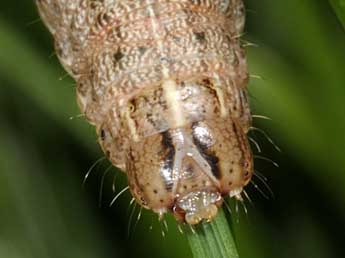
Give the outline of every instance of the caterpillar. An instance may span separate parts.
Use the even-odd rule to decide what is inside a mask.
[[[36,0],[41,18],[54,37],[56,53],[63,67],[77,81],[77,101],[82,112],[90,123],[96,127],[100,144],[107,158],[117,167],[126,172],[130,191],[134,198],[141,206],[162,216],[171,211],[178,221],[192,225],[213,220],[226,195],[240,199],[243,189],[250,181],[253,174],[253,157],[247,136],[251,123],[251,117],[247,93],[248,76],[245,52],[240,43],[240,37],[243,31],[245,22],[244,6],[242,0]]]

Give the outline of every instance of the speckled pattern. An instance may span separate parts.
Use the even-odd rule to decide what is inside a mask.
[[[36,0],[42,19],[54,36],[56,52],[63,66],[77,82],[77,98],[80,108],[90,123],[96,126],[100,143],[106,155],[114,165],[126,171],[131,192],[138,202],[144,207],[152,210],[162,216],[169,211],[173,212],[177,219],[195,225],[203,220],[209,221],[216,215],[225,195],[241,199],[242,188],[249,182],[253,172],[252,156],[246,135],[251,123],[251,118],[246,89],[248,78],[245,53],[240,44],[240,38],[244,25],[244,7],[241,0],[51,0]]]

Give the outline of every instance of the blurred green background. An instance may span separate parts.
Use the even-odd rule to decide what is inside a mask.
[[[73,81],[65,75],[54,54],[52,38],[38,18],[38,14],[32,1],[2,1],[0,12],[0,258],[58,258],[62,257],[85,258],[138,257],[162,258],[191,257],[185,236],[180,234],[173,220],[169,218],[169,230],[164,238],[161,233],[162,227],[150,212],[143,212],[142,217],[137,224],[138,207],[134,212],[130,223],[129,193],[124,194],[112,208],[107,207],[113,196],[112,183],[117,170],[113,169],[105,176],[101,206],[99,208],[99,193],[103,175],[110,163],[104,160],[93,170],[83,188],[82,183],[87,171],[102,155],[97,143],[94,129],[80,117],[75,99],[75,86]],[[245,39],[259,45],[248,49],[250,71],[254,75],[249,86],[254,114],[269,116],[273,121],[254,119],[254,125],[265,130],[283,150],[280,154],[258,131],[250,134],[263,147],[262,155],[270,158],[279,163],[280,169],[262,160],[255,160],[256,169],[266,176],[275,196],[268,200],[252,186],[247,187],[254,205],[247,203],[248,215],[240,211],[239,222],[235,219],[234,228],[241,258],[327,258],[344,257],[345,225],[345,117],[345,33],[327,1],[303,0],[276,1],[268,0],[247,0],[247,26]],[[126,185],[124,174],[118,174],[116,181],[116,193]],[[265,193],[269,193],[264,184],[257,177],[255,181]]]

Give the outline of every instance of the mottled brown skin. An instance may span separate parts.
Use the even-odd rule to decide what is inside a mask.
[[[96,126],[100,144],[106,155],[114,165],[126,171],[131,192],[141,205],[161,215],[171,210],[179,220],[195,225],[204,219],[208,221],[215,217],[225,195],[239,198],[243,187],[248,184],[253,172],[253,161],[246,135],[251,123],[251,118],[246,89],[248,78],[245,53],[238,42],[244,28],[244,9],[242,0],[36,0],[42,19],[54,36],[57,55],[65,68],[77,82],[77,98],[80,108],[90,123]]]

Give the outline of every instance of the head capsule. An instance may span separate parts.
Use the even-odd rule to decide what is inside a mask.
[[[121,110],[120,124],[123,132],[127,132],[120,138],[124,143],[121,147],[122,158],[116,160],[124,160],[131,192],[138,202],[144,207],[162,215],[169,211],[173,212],[177,219],[192,224],[196,224],[203,220],[209,221],[216,216],[218,207],[221,206],[224,196],[239,196],[243,188],[249,181],[252,175],[253,165],[252,156],[246,136],[246,121],[241,114],[243,109],[225,105],[229,99],[222,87],[217,88],[213,79],[198,79],[176,83],[177,101],[185,121],[182,126],[174,126],[174,116],[166,97],[163,87],[153,87],[128,100]],[[116,149],[110,146],[111,157],[116,157]],[[239,105],[247,100],[240,100]],[[222,102],[218,99],[223,96]]]

